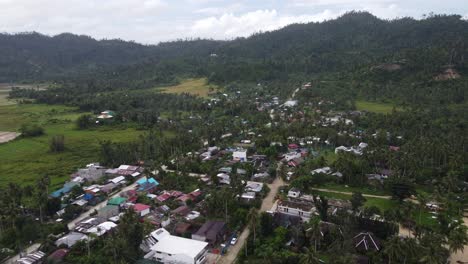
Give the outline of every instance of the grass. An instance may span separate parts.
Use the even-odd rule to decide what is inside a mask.
[[[373,102],[361,100],[356,100],[355,104],[358,111],[359,110],[365,110],[370,112],[386,114],[387,113],[391,113],[394,107],[397,111],[400,110],[401,112],[401,108],[397,107],[393,104],[389,103],[385,103]]]
[[[162,91],[160,92],[166,93],[179,94],[186,93],[192,95],[208,98],[210,93],[220,88],[216,86],[208,84],[206,78],[200,78],[196,79],[187,79],[183,81],[179,84],[174,86],[162,87],[155,88],[152,90]]]
[[[50,176],[53,187],[57,187],[67,180],[72,172],[88,163],[97,161],[99,157],[99,142],[103,140],[111,140],[117,142],[127,142],[136,139],[142,132],[132,128],[113,128],[102,127],[92,130],[76,130],[74,121],[81,113],[70,107],[41,105],[37,104],[25,105],[0,106],[0,130],[15,131],[24,123],[36,123],[45,128],[45,135],[32,138],[19,138],[13,141],[0,145],[0,169],[2,173],[0,179],[0,187],[12,182],[22,185],[33,184],[38,177],[46,174]],[[66,151],[59,153],[49,153],[49,143],[52,135],[64,135]]]
[[[9,94],[10,88],[0,87],[0,106],[6,105],[10,105],[15,104],[15,102],[8,99],[7,98]]]
[[[381,198],[365,197],[367,201],[364,205],[365,207],[369,207],[374,206],[378,207],[382,212],[389,209],[396,207],[398,204],[398,202],[394,200],[385,199]],[[318,194],[330,198],[346,200],[349,200],[351,197],[351,195],[336,193],[319,191]]]
[[[341,184],[329,183],[326,184],[322,186],[324,187],[318,187],[320,188],[324,188],[337,191],[350,192],[361,192],[362,194],[379,195],[383,196],[390,195],[389,193],[382,190],[373,189],[369,187],[355,187],[349,186],[347,187]]]

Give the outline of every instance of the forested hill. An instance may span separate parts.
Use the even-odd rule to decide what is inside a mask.
[[[110,70],[117,66],[122,66],[153,61],[173,56],[182,56],[196,53],[205,54],[213,49],[214,45],[221,42],[205,40],[183,41],[153,45],[143,45],[133,42],[118,40],[96,40],[88,36],[65,33],[51,37],[40,33],[32,32],[33,33],[9,34],[0,34],[0,82],[46,79],[65,77],[71,75],[92,73],[97,70]]]
[[[446,69],[448,65],[463,76],[467,74],[468,40],[468,22],[457,15],[447,16],[434,15],[422,20],[408,18],[386,21],[365,12],[351,12],[336,19],[320,23],[295,24],[276,31],[256,34],[248,38],[240,38],[230,41],[195,40],[170,42],[147,46],[118,40],[107,40],[97,41],[89,37],[66,34],[50,37],[38,34],[0,35],[0,81],[10,81],[57,78],[72,74],[91,73],[96,74],[96,69],[101,69],[104,77],[117,71],[120,77],[160,80],[151,75],[158,74],[176,75],[178,74],[207,76],[214,82],[287,80],[294,79],[306,79],[321,73],[341,72],[348,74],[369,74],[361,70],[376,67],[388,68],[385,63],[398,63],[397,68],[403,66],[407,74],[434,76]],[[209,57],[214,52],[218,57]]]

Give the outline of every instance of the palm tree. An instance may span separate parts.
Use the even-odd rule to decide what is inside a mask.
[[[248,220],[250,229],[252,229],[253,233],[254,243],[256,239],[256,228],[258,224],[259,220],[258,215],[258,210],[255,208],[251,208],[248,215]]]
[[[389,264],[394,263],[398,263],[398,262],[401,258],[401,256],[405,254],[405,246],[401,238],[397,236],[394,236],[388,240],[385,244],[384,250],[383,252],[387,255],[389,262]]]
[[[308,222],[306,232],[306,237],[312,241],[313,241],[314,249],[314,251],[317,251],[317,243],[319,243],[321,238],[320,221],[320,219],[318,218],[313,218]]]
[[[429,198],[425,193],[421,193],[417,195],[418,204],[419,212],[419,223],[421,223],[421,220],[422,212],[425,208]]]
[[[454,253],[461,250],[463,253],[464,247],[468,242],[467,227],[463,225],[459,225],[459,226],[451,230],[447,236],[447,243],[451,252]]]
[[[299,262],[301,264],[320,264],[320,260],[317,255],[317,252],[312,248],[309,249],[309,248],[304,247],[303,249],[304,253],[302,254],[301,254]]]

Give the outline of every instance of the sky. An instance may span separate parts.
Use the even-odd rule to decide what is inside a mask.
[[[391,19],[410,16],[419,19],[432,12],[438,14],[458,14],[468,20],[468,0],[306,0],[239,0],[235,1],[219,0],[0,0],[0,32],[7,33],[29,32],[34,31],[49,35],[55,35],[65,32],[88,35],[98,39],[109,39],[118,38],[146,44],[156,44],[163,41],[194,38],[231,39],[238,37],[246,37],[254,33],[278,29],[292,23],[318,22],[335,18],[348,11],[355,10],[368,11],[380,18]]]

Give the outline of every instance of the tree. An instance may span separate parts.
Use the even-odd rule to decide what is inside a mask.
[[[316,251],[312,248],[305,248],[307,247],[303,248],[303,254],[301,254],[299,262],[301,264],[319,264],[321,263]]]
[[[78,129],[86,129],[94,125],[93,118],[90,114],[85,114],[80,116],[79,116],[76,121],[76,125]]]
[[[50,178],[46,175],[42,176],[37,182],[37,184],[35,192],[35,200],[39,208],[40,216],[40,220],[42,224],[43,222],[43,212],[44,208],[46,208],[48,201],[48,199],[49,191],[48,191],[50,183]]]
[[[248,219],[250,229],[253,231],[253,236],[255,242],[256,239],[256,231],[258,224],[258,219],[259,221],[258,214],[258,210],[255,208],[251,208],[248,215]]]
[[[272,233],[273,231],[273,219],[272,215],[266,212],[262,212],[260,215],[260,234],[262,237],[266,237]]]
[[[62,135],[56,135],[54,136],[53,136],[50,142],[50,151],[53,152],[60,152],[64,151],[65,147],[65,143],[64,136]]]
[[[353,210],[356,211],[360,207],[367,201],[365,197],[359,192],[353,192],[352,196],[350,200],[352,205]]]
[[[399,262],[406,253],[405,251],[405,247],[404,243],[401,238],[397,236],[392,236],[389,240],[385,242],[384,250],[384,254],[388,257],[389,264],[396,263],[401,263]]]
[[[320,219],[315,217],[314,216],[306,225],[306,237],[311,241],[313,241],[314,250],[316,253],[318,249],[317,246],[319,244],[322,237],[320,226]]]
[[[320,195],[317,199],[317,197],[315,194],[313,197],[314,203],[316,207],[319,212],[321,220],[323,221],[327,221],[328,217],[328,207],[329,209],[328,201],[325,197]]]
[[[462,251],[463,253],[464,247],[464,246],[468,244],[468,238],[467,227],[464,225],[460,224],[449,232],[447,236],[447,243],[449,247],[450,251],[454,253],[458,251]]]

